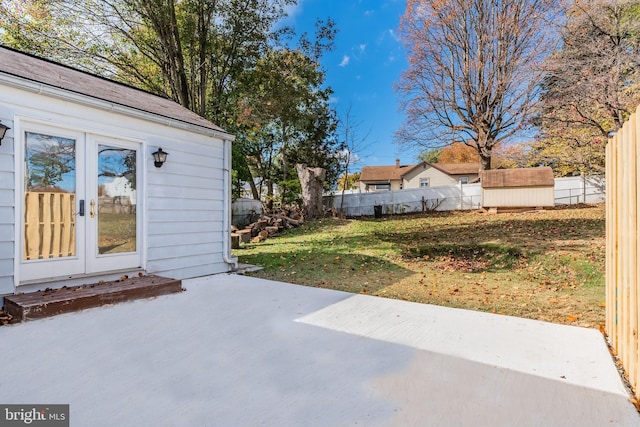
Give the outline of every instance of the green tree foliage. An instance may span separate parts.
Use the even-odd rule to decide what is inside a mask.
[[[640,3],[636,0],[578,0],[568,10],[566,24],[563,30],[563,42],[561,48],[546,60],[548,74],[542,86],[543,92],[536,122],[540,127],[541,138],[533,144],[530,153],[532,162],[552,166],[558,175],[575,175],[581,173],[603,173],[605,160],[604,155],[608,133],[619,129],[640,102],[640,63],[638,59],[640,52]]]
[[[441,148],[429,148],[431,149],[426,149],[421,152],[418,156],[418,160],[422,162],[426,162],[432,164],[438,163],[441,154],[443,149]]]
[[[285,8],[297,0],[60,0],[53,2],[38,0],[0,1],[0,38],[4,44],[94,72],[172,99],[238,136],[233,148],[234,186],[237,194],[242,182],[249,182],[257,197],[254,179],[256,175],[272,187],[275,182],[283,186],[282,195],[286,196],[292,163],[301,157],[330,169],[334,159],[333,147],[334,115],[328,104],[329,89],[324,88],[324,75],[318,61],[323,52],[332,48],[335,31],[333,21],[318,21],[313,39],[304,33],[299,39],[297,48],[287,47],[293,37],[293,29],[277,25],[286,15]]]
[[[26,150],[26,165],[27,169],[26,178],[26,188],[30,191],[55,188],[63,184],[66,175],[75,171],[75,141],[70,139],[49,136],[40,134],[28,133],[28,140]],[[72,182],[70,187],[75,189],[75,182]]]
[[[73,23],[81,22],[82,18],[75,12],[68,9],[65,1],[35,0],[0,0],[0,43],[7,46],[42,57],[83,69],[96,71],[95,61],[87,56],[86,52],[91,51],[91,40]]]
[[[242,145],[250,167],[266,180],[268,202],[274,198],[274,185],[278,184],[280,191],[280,202],[285,203],[292,201],[288,190],[292,188],[291,178],[296,176],[295,163],[304,163],[312,167],[322,167],[328,170],[329,182],[335,183],[337,179],[336,141],[334,137],[336,126],[335,114],[329,107],[330,89],[323,89],[324,74],[315,60],[298,49],[273,49],[261,58],[253,69],[245,73],[241,82],[244,96],[239,103],[241,107],[239,122],[244,128],[247,136]]]

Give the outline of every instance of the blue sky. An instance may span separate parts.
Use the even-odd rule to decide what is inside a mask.
[[[330,17],[335,21],[338,32],[335,42],[336,48],[324,56],[322,62],[326,72],[327,83],[334,91],[332,104],[341,117],[351,107],[351,120],[359,124],[357,133],[360,138],[367,136],[365,143],[366,148],[357,153],[361,160],[353,169],[357,170],[364,165],[393,165],[398,157],[403,164],[417,164],[417,153],[402,149],[393,141],[393,134],[401,125],[404,115],[398,110],[399,98],[393,87],[401,72],[407,68],[406,57],[397,35],[400,18],[404,11],[405,0],[299,0],[298,5],[289,11],[289,24],[295,27],[297,33],[307,32],[312,36],[317,18],[325,19]]]

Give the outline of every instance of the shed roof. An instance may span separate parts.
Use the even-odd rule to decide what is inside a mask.
[[[0,45],[0,73],[6,74],[101,100],[190,124],[221,132],[226,131],[188,109],[171,100],[127,85],[41,58],[5,47]]]
[[[552,169],[549,167],[538,167],[536,168],[497,169],[493,170],[480,171],[480,176],[482,188],[528,187],[553,187],[555,183]]]

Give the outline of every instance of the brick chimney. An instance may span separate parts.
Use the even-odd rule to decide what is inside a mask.
[[[399,168],[400,166],[400,159],[396,159],[396,168]]]

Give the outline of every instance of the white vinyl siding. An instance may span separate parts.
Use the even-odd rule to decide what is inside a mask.
[[[230,200],[225,200],[224,179],[224,143],[219,137],[211,136],[213,132],[193,126],[191,130],[174,127],[169,119],[163,124],[131,116],[120,112],[103,110],[95,107],[0,84],[4,102],[0,109],[0,121],[11,127],[14,118],[23,122],[53,123],[57,126],[88,134],[103,135],[132,140],[141,144],[140,154],[143,158],[143,168],[140,189],[142,199],[143,221],[141,241],[142,245],[142,268],[148,274],[155,274],[181,279],[229,271],[230,267],[224,260],[224,240],[228,235],[228,230],[223,230],[223,220],[230,210]],[[0,295],[14,292],[15,281],[13,271],[16,248],[14,242],[19,236],[13,224],[19,220],[14,208],[15,164],[14,149],[21,149],[12,142],[13,128],[0,146]],[[166,163],[160,169],[154,166],[151,153],[159,147],[169,153]]]
[[[223,145],[221,141],[211,140],[202,145],[178,141],[155,141],[151,139],[150,144],[161,146],[169,153],[166,163],[160,168],[155,168],[151,159],[147,177],[147,216],[148,238],[147,269],[161,275],[179,278],[192,277],[228,271],[228,267],[223,261],[223,219],[226,215],[223,184]]]
[[[493,188],[483,189],[482,193],[483,201],[483,207],[543,207],[554,206],[555,202],[554,197],[554,187],[529,187],[525,188],[515,187],[508,187],[506,188]]]
[[[13,130],[9,129],[0,144],[0,238],[0,296],[13,293],[14,291],[14,258],[15,248],[14,243],[15,229],[14,225],[15,215],[14,205],[15,197],[14,187],[15,185],[14,162],[13,157],[14,151]],[[8,113],[3,107],[0,111],[0,120],[3,124],[12,128],[13,124],[9,117]]]

